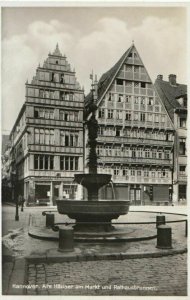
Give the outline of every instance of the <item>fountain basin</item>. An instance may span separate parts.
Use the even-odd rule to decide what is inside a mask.
[[[56,202],[59,214],[66,214],[70,218],[76,220],[75,230],[96,230],[109,231],[114,229],[111,223],[111,219],[117,219],[121,215],[127,214],[129,210],[130,201],[128,200],[119,201],[111,200],[88,201],[80,200],[57,200]],[[101,223],[105,222],[108,224],[92,224],[96,222]],[[82,222],[84,224],[78,224]]]

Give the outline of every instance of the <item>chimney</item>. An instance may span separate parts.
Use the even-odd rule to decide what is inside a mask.
[[[157,75],[157,79],[159,80],[163,80],[163,75],[159,75],[161,74]]]
[[[169,83],[172,85],[176,86],[176,75],[174,74],[170,74],[169,77]]]

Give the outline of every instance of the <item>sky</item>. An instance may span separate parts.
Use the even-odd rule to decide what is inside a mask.
[[[133,41],[153,82],[154,82],[158,74],[163,74],[164,80],[168,80],[168,74],[177,74],[177,82],[187,84],[187,12],[185,7],[181,6],[128,7],[124,5],[120,7],[2,7],[2,35],[1,39],[2,49],[2,121],[1,126],[3,134],[9,134],[16,120],[18,114],[25,100],[25,81],[30,81],[35,74],[39,63],[42,65],[49,52],[53,52],[58,42],[61,53],[67,56],[68,61],[75,70],[78,81],[84,87],[86,96],[90,89],[90,80],[89,76],[92,71],[100,78],[102,74],[112,67],[120,58],[125,51],[130,47]]]

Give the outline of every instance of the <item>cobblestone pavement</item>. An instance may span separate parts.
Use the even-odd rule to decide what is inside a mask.
[[[26,288],[26,295],[93,295],[99,296],[103,295],[136,296],[183,296],[187,295],[187,254],[178,255],[158,258],[149,258],[106,261],[94,261],[63,263],[39,264],[29,264],[27,271],[28,275],[27,284],[34,288]]]

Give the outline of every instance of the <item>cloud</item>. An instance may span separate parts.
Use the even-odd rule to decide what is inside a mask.
[[[29,82],[35,74],[38,63],[42,64],[47,57],[48,53],[54,50],[58,41],[61,52],[66,55],[72,68],[75,67],[77,76],[80,84],[85,86],[85,93],[89,93],[90,85],[89,75],[93,68],[99,77],[116,63],[124,52],[131,46],[132,40],[134,40],[138,51],[153,81],[155,80],[157,74],[163,74],[166,80],[168,74],[175,73],[183,84],[186,80],[186,76],[185,72],[186,64],[186,34],[184,29],[172,23],[172,20],[154,17],[146,17],[141,24],[132,28],[128,23],[118,19],[105,17],[92,25],[93,27],[90,33],[85,33],[67,23],[61,22],[54,19],[48,23],[41,21],[36,21],[30,24],[26,30],[26,34],[12,36],[2,41],[2,103],[3,113],[2,124],[3,129],[11,129],[14,123],[20,109],[25,100],[25,83],[28,78]]]

